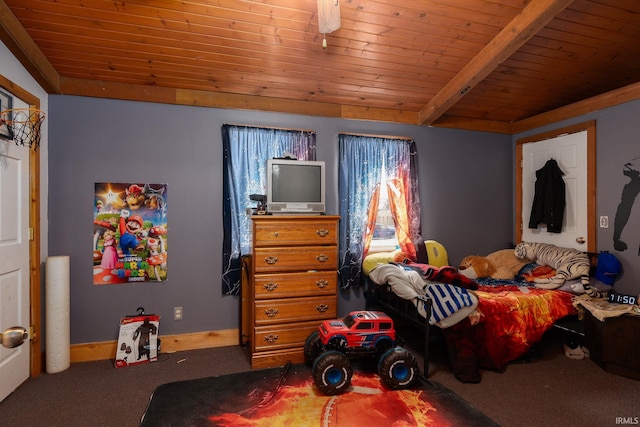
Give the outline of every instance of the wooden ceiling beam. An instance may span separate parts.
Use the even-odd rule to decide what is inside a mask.
[[[59,74],[42,52],[13,13],[4,0],[0,0],[0,39],[47,93],[52,93],[56,94],[60,93],[60,78]]]
[[[627,86],[568,105],[517,121],[513,123],[513,134],[520,133],[558,122],[615,106],[640,99],[640,81]]]
[[[532,0],[510,23],[499,32],[493,40],[489,43],[426,104],[419,114],[419,120],[421,125],[431,125],[437,120],[462,97],[497,68],[500,64],[514,53],[558,14],[571,4],[574,0]]]

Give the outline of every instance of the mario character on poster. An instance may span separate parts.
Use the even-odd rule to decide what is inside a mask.
[[[166,216],[167,202],[167,184],[115,183],[96,183],[94,199],[93,269],[94,275],[94,285],[102,285],[138,282],[162,282],[167,280],[167,220]]]

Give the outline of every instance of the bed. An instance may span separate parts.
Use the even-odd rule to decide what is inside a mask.
[[[575,295],[568,291],[570,283],[557,290],[540,289],[532,286],[519,275],[512,281],[485,279],[470,280],[459,274],[454,267],[406,262],[378,262],[374,268],[366,269],[366,308],[384,311],[395,320],[411,325],[424,333],[424,374],[428,377],[430,337],[436,329],[444,339],[454,374],[460,382],[473,383],[481,382],[481,369],[502,371],[508,363],[526,355],[534,344],[541,340],[544,334],[562,319],[567,319],[577,314],[573,301]],[[537,266],[532,264],[526,267],[530,271]]]

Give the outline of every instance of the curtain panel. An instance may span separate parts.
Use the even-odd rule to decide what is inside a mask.
[[[341,289],[362,285],[362,262],[367,253],[374,230],[381,191],[387,191],[398,240],[401,249],[415,259],[416,251],[414,243],[419,240],[421,232],[420,207],[416,160],[417,153],[414,141],[403,139],[339,134],[339,172],[340,226],[340,261],[339,272]],[[384,170],[386,175],[386,189],[381,188]]]
[[[250,200],[250,194],[266,194],[266,164],[268,159],[291,155],[301,160],[316,160],[316,137],[315,132],[309,131],[266,128],[226,124],[222,126],[223,148],[223,218],[224,238],[223,242],[222,291],[223,295],[238,295],[240,291],[241,271],[241,256],[250,254],[252,241],[250,216],[246,212],[248,208],[255,207],[255,202]]]

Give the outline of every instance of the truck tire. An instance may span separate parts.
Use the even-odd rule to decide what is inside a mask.
[[[325,349],[319,337],[318,331],[313,331],[307,338],[305,342],[304,349],[304,361],[307,366],[312,367],[315,360],[322,352]]]
[[[413,355],[407,350],[401,347],[395,347],[384,353],[380,359],[378,366],[378,372],[383,383],[391,390],[396,390],[405,389],[411,387],[418,377],[418,370],[417,363]]]
[[[390,349],[394,346],[394,344],[391,340],[390,338],[386,337],[387,338],[380,339],[376,344],[376,356],[380,357]]]
[[[331,396],[341,394],[347,389],[350,384],[353,372],[348,357],[344,354],[338,351],[329,351],[319,355],[313,365],[312,374],[315,384],[323,394]]]

